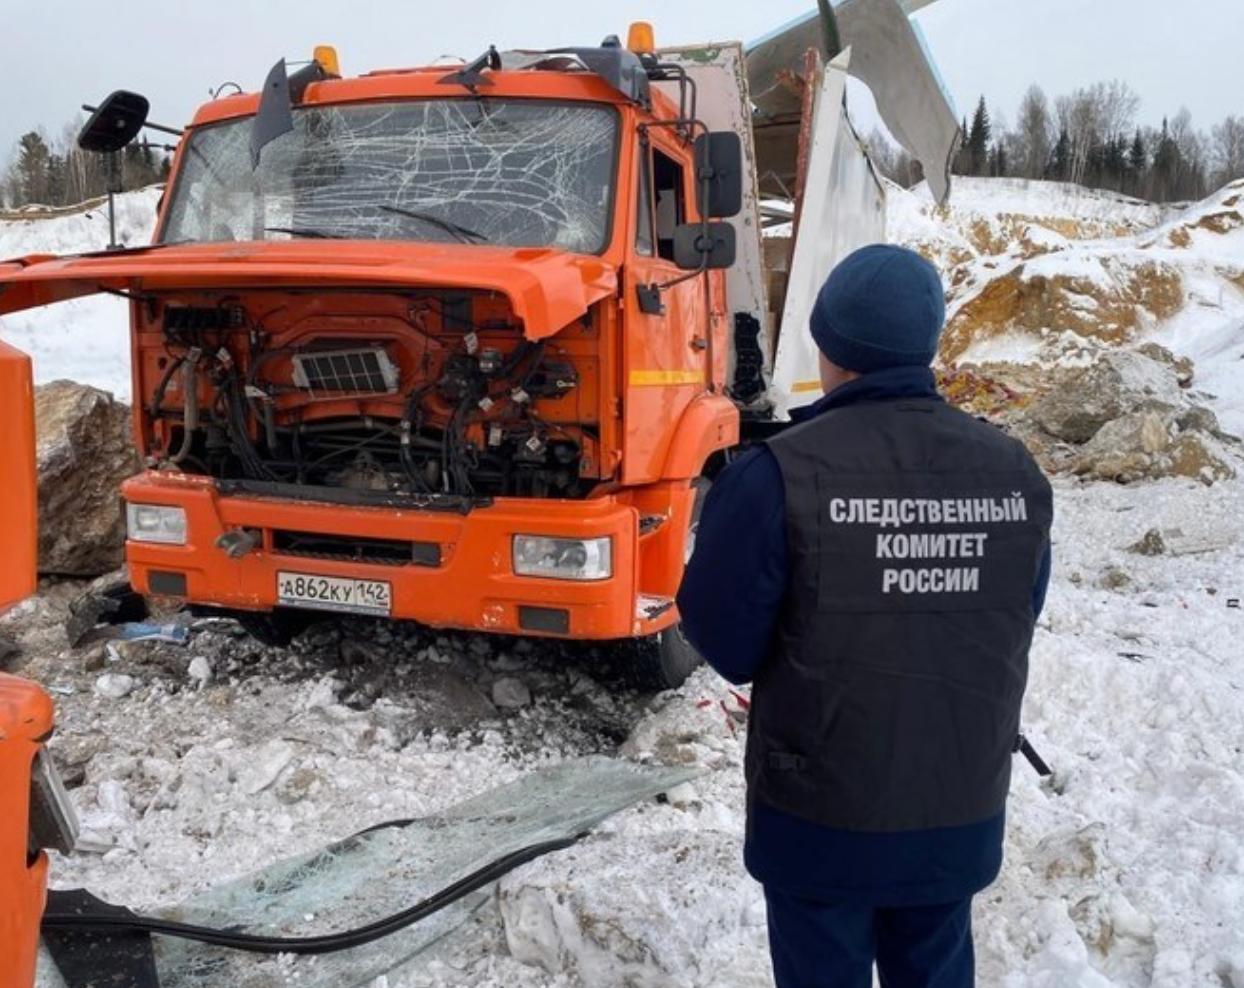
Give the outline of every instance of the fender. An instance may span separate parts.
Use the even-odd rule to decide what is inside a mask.
[[[719,394],[702,394],[692,401],[684,411],[675,430],[662,476],[669,480],[691,479],[700,475],[706,462],[714,452],[737,445],[739,441],[740,415],[733,401]]]

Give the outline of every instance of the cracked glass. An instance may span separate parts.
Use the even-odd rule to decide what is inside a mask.
[[[598,104],[479,97],[295,107],[292,130],[265,145],[257,168],[250,159],[251,117],[200,127],[188,137],[161,241],[245,241],[295,238],[428,241],[557,248],[587,254],[602,252],[610,232],[619,119],[614,107]]]
[[[254,874],[223,883],[176,906],[152,911],[156,915],[181,922],[272,936],[305,937],[361,927],[402,910],[497,859],[531,845],[584,833],[615,813],[700,775],[700,768],[644,765],[602,756],[589,756],[545,767],[428,817],[359,834],[318,851],[280,861]],[[322,956],[260,956],[159,936],[153,938],[161,988],[329,988],[364,988],[385,975],[413,974],[421,965],[421,954],[462,925],[493,896],[491,887],[473,893],[425,920],[370,944]],[[46,953],[41,958],[37,988],[67,988]]]

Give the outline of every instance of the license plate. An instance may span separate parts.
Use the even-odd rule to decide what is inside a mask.
[[[332,577],[291,572],[277,572],[278,603],[288,606],[364,614],[389,615],[391,611],[391,586],[389,582]]]

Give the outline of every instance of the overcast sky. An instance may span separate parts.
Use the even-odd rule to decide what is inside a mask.
[[[653,20],[659,45],[728,39],[751,40],[815,6],[813,0],[614,0],[609,4],[584,0],[436,0],[121,0],[39,0],[5,5],[3,53],[8,84],[0,89],[0,162],[7,159],[19,134],[41,127],[55,137],[80,103],[95,101],[118,87],[136,90],[151,98],[153,120],[181,125],[211,90],[227,80],[255,90],[276,58],[305,59],[316,42],[337,45],[345,74],[424,63],[446,54],[473,57],[488,46],[541,48],[597,44],[606,33],[624,34],[631,19]],[[1012,121],[1023,89],[1038,80],[1051,95],[1099,80],[1122,78],[1142,96],[1141,120],[1154,123],[1186,105],[1202,128],[1230,113],[1244,114],[1244,0],[940,0],[917,16],[961,114],[969,113],[982,92]]]

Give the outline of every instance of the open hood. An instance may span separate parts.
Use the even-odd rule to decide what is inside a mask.
[[[528,339],[537,340],[553,335],[586,313],[591,304],[617,291],[617,269],[600,259],[547,248],[523,248],[336,240],[324,241],[280,241],[168,245],[76,256],[32,255],[0,263],[0,315],[100,292],[140,292],[186,289],[285,287],[455,288],[493,290],[507,295]]]

